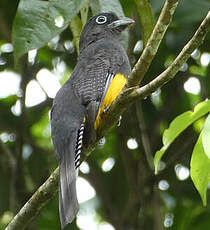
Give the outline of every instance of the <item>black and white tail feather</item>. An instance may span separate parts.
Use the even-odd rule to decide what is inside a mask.
[[[80,162],[80,157],[82,149],[83,136],[84,132],[85,125],[86,124],[82,123],[78,132],[77,142],[75,152],[75,169],[78,169],[81,163]]]
[[[69,143],[68,148],[63,148],[66,150],[64,153],[62,158],[60,162],[60,182],[59,203],[60,216],[61,224],[61,228],[64,229],[64,228],[67,224],[72,222],[76,215],[79,209],[79,206],[77,198],[76,187],[76,180],[78,173],[78,169],[80,165],[80,158],[82,147],[84,128],[85,127],[84,123],[82,123],[77,133],[75,130],[71,135],[70,138],[71,141]],[[76,144],[75,142],[71,140],[76,140]],[[73,153],[75,154],[70,154]]]

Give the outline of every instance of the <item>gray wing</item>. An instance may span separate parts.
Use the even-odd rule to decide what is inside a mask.
[[[73,82],[73,86],[77,95],[81,98],[82,103],[86,106],[92,101],[96,101],[100,103],[104,95],[104,92],[108,87],[113,77],[116,73],[120,73],[126,76],[130,73],[130,67],[127,55],[121,45],[118,43],[110,41],[101,41],[94,43],[94,45],[87,48],[83,52],[80,56],[79,60],[74,72],[69,81]]]
[[[127,76],[130,71],[130,67],[128,59],[126,54],[124,50],[120,44],[115,42],[107,41],[100,41],[91,46],[91,45],[81,53],[79,58],[78,63],[72,75],[69,80],[72,82],[76,95],[80,98],[83,105],[85,105],[87,113],[85,128],[84,141],[84,145],[87,146],[93,141],[94,141],[96,136],[94,128],[94,123],[97,116],[98,110],[105,96],[110,84],[116,73],[121,73]]]

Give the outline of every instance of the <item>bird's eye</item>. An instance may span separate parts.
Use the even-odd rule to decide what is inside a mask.
[[[106,23],[107,19],[107,17],[105,16],[98,16],[96,19],[96,23],[98,24],[102,24]]]

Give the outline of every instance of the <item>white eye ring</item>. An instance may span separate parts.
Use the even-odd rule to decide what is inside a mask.
[[[107,22],[107,17],[102,15],[98,16],[96,19],[96,23],[99,24],[103,24]]]

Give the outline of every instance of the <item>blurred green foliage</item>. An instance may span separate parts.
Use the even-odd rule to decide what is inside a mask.
[[[163,87],[160,91],[130,107],[122,118],[121,125],[112,130],[106,138],[105,143],[98,146],[87,160],[91,171],[87,174],[81,173],[82,177],[89,181],[97,193],[93,199],[81,204],[81,214],[95,212],[95,222],[100,223],[104,221],[108,222],[114,226],[116,230],[125,229],[161,229],[168,228],[172,230],[207,230],[210,225],[210,206],[203,207],[198,193],[189,177],[184,178],[180,172],[189,173],[191,154],[199,133],[197,129],[190,127],[173,142],[160,163],[159,174],[155,176],[148,163],[148,151],[145,151],[144,138],[146,138],[152,155],[160,148],[163,131],[175,117],[192,108],[200,102],[210,97],[210,64],[205,65],[201,62],[203,53],[210,54],[210,34],[208,34],[204,42],[195,55],[188,60],[187,67],[178,73],[176,78]],[[47,99],[36,105],[28,107],[24,104],[27,86],[31,80],[37,80],[36,76],[41,69],[46,68],[56,75],[61,84],[68,78],[77,61],[76,49],[73,44],[74,36],[69,26],[55,39],[48,41],[50,34],[45,34],[46,40],[42,43],[33,63],[28,62],[27,55],[22,56],[18,70],[14,66],[14,52],[4,52],[2,46],[11,42],[12,27],[19,1],[15,0],[0,0],[0,79],[5,70],[18,73],[21,79],[19,93],[0,98],[0,229],[3,229],[15,214],[46,179],[57,165],[50,138],[49,113],[52,103],[52,98],[46,97]],[[165,36],[148,72],[145,77],[142,84],[147,83],[165,69],[173,60],[198,27],[210,7],[210,2],[206,0],[182,0],[177,8],[172,22]],[[104,9],[111,9],[119,14],[134,18],[136,23],[132,29],[122,39],[128,46],[128,53],[132,65],[136,62],[141,54],[140,50],[134,53],[133,49],[138,40],[142,40],[142,32],[140,27],[139,16],[141,9],[137,9],[135,1],[123,0],[92,0],[88,1],[70,1],[74,2],[81,2],[76,11],[72,12],[66,8],[70,20],[77,14],[78,18],[84,20],[84,9],[80,9],[86,4],[89,4],[88,17]],[[49,230],[59,229],[58,198],[56,194],[41,211],[37,218],[26,228],[30,230]],[[200,90],[195,94],[185,89],[184,84],[192,77],[198,79]],[[164,2],[163,0],[149,0],[156,22]],[[105,172],[101,168],[107,158],[112,158],[116,161],[111,171]],[[19,28],[28,23],[35,22],[38,30],[41,25],[40,20],[35,21],[32,14],[24,21],[18,21]],[[34,11],[40,9],[33,8],[34,4],[50,4],[55,1],[33,1],[28,1]],[[18,116],[11,109],[19,99],[21,112]],[[129,149],[127,143],[132,137],[138,144],[135,149]],[[68,229],[82,229],[74,221]],[[16,48],[20,55],[24,50],[21,44],[17,44]],[[4,87],[3,83],[0,87],[0,94]],[[62,5],[58,8],[65,8],[67,5]],[[50,39],[60,30],[58,29]],[[60,1],[56,1],[58,7]]]

